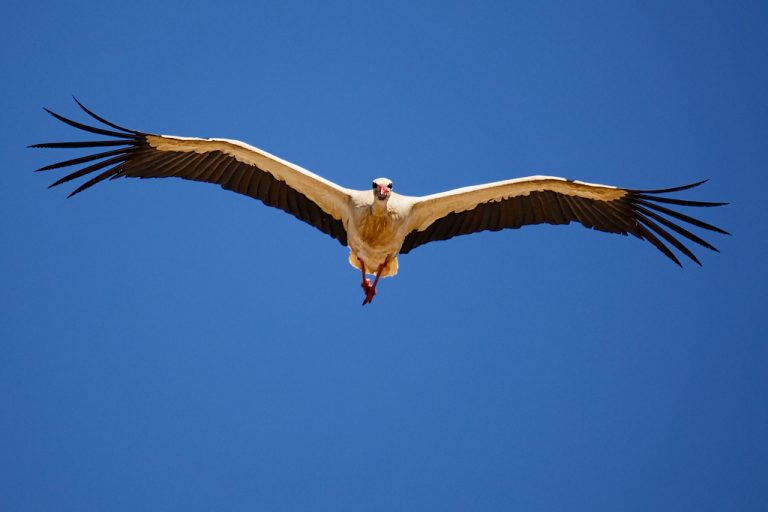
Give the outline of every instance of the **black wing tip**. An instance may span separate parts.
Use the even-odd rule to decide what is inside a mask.
[[[58,120],[75,128],[85,131],[115,138],[120,139],[132,140],[145,135],[144,133],[126,128],[111,122],[97,115],[86,107],[75,98],[75,100],[82,110],[92,118],[115,130],[108,130],[104,128],[89,125],[75,121],[59,114],[46,107],[42,107],[45,111]]]
[[[711,178],[706,178],[701,180],[690,184],[685,187],[691,188],[694,188],[704,184],[711,180],[709,179]]]
[[[107,159],[90,165],[75,172],[66,175],[48,186],[50,189],[110,165],[117,164],[127,158],[127,154],[139,145],[142,137],[146,134],[119,126],[104,119],[92,112],[79,101],[73,94],[73,99],[84,112],[101,123],[119,131],[108,130],[103,128],[81,123],[65,117],[46,107],[42,107],[44,111],[60,121],[77,129],[109,137],[108,139],[95,141],[61,142],[50,142],[31,144],[28,148],[92,148],[116,146],[129,146],[92,154],[48,165],[35,170],[34,172],[45,171],[98,160]],[[88,181],[76,189],[66,197],[69,198],[110,176],[115,167]]]
[[[732,236],[731,233],[728,232],[722,229],[715,226],[713,226],[704,229],[708,229],[711,231],[716,232],[720,234]]]
[[[72,97],[77,104],[87,115],[105,125],[110,127],[127,133],[133,135],[141,135],[141,132],[124,127],[110,121],[98,115],[91,110],[86,107],[73,95]]]
[[[698,258],[692,251],[688,250],[683,254],[686,254],[686,256],[700,267],[704,266],[703,265]]]
[[[652,242],[655,246],[656,245],[659,250],[679,267],[684,268],[683,264],[681,262],[677,257],[670,249],[665,246],[664,246],[667,252],[664,251],[660,249],[656,243]]]
[[[727,205],[729,203],[704,201],[698,201],[681,199],[665,197],[661,197],[656,194],[638,193],[633,193],[631,197],[653,201],[660,203],[670,204],[679,206],[696,207],[715,207]]]
[[[705,179],[684,185],[680,185],[676,187],[663,188],[659,188],[651,190],[634,190],[631,192],[636,192],[650,194],[665,194],[669,192],[678,192],[682,190],[687,190],[698,187],[709,181],[709,177]]]
[[[635,190],[629,190],[630,192],[643,194],[644,193],[657,194],[661,194],[680,191],[686,190],[697,187],[709,181],[711,179],[707,178],[696,182],[675,187],[661,189]]]
[[[674,217],[685,222],[691,223],[701,228],[731,236],[729,232],[717,227],[660,206],[658,203],[680,206],[707,207],[724,206],[730,204],[726,202],[706,202],[682,200],[655,196],[661,194],[691,189],[699,186],[709,181],[709,178],[692,183],[672,188],[649,190],[629,190],[632,203],[636,201],[640,209],[639,220],[648,226],[645,226],[658,233],[682,252],[692,261],[700,267],[704,266],[695,255],[687,248],[677,239],[668,233],[664,234],[664,230],[642,215],[644,210],[654,218],[662,222],[687,238],[710,250],[719,253],[719,249],[705,241],[688,233],[679,226],[671,225],[669,221],[665,221],[655,214],[644,209],[641,205],[645,205],[650,208]],[[682,269],[683,266],[679,260],[668,252],[668,248],[661,248],[660,244],[646,236],[657,248]]]

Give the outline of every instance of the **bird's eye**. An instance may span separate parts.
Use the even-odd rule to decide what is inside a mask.
[[[391,191],[393,187],[393,183],[390,183],[387,186]]]
[[[372,184],[372,188],[375,189],[377,188],[377,185],[374,181]]]

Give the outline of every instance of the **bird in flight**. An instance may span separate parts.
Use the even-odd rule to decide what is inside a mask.
[[[682,265],[667,243],[699,265],[699,260],[679,237],[714,251],[715,247],[681,225],[685,223],[710,231],[727,234],[724,230],[677,211],[669,207],[710,207],[728,204],[669,198],[666,194],[697,187],[706,180],[678,187],[652,190],[635,190],[546,176],[532,176],[466,187],[420,197],[401,195],[393,191],[393,182],[387,178],[375,178],[367,190],[348,189],[269,153],[236,140],[159,135],[127,129],[106,120],[92,112],[75,99],[80,109],[104,126],[92,126],[72,120],[46,109],[55,118],[71,126],[106,138],[94,141],[50,142],[30,145],[35,148],[70,148],[97,151],[42,167],[39,172],[74,166],[82,166],[53,183],[52,187],[89,175],[93,175],[71,193],[70,197],[102,181],[121,177],[154,178],[173,177],[216,184],[223,188],[255,198],[267,205],[278,208],[315,227],[350,249],[349,263],[361,271],[365,305],[373,301],[380,277],[395,276],[398,269],[398,256],[427,243],[488,230],[494,231],[536,224],[568,224],[574,221],[592,229],[624,235],[630,234],[647,241],[678,265]]]

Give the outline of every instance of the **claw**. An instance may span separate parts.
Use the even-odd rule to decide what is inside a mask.
[[[366,277],[365,264],[360,258],[362,276],[363,274],[363,281],[361,285],[366,295],[366,297],[362,303],[363,306],[372,302],[373,299],[376,294],[376,287],[383,271],[386,266],[388,259],[387,257],[384,263],[380,265],[376,273],[375,279],[373,283]]]
[[[363,306],[372,302],[373,298],[376,294],[376,290],[371,284],[370,279],[366,279],[361,285],[366,295],[366,297],[362,304]]]

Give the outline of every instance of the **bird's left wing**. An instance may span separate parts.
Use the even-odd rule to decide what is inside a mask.
[[[36,144],[29,147],[53,148],[100,149],[96,153],[52,164],[37,170],[44,171],[78,165],[86,165],[53,183],[51,187],[94,173],[93,177],[76,188],[70,195],[74,195],[104,180],[122,177],[155,178],[176,177],[184,179],[217,184],[223,188],[255,198],[270,206],[276,207],[317,228],[336,239],[343,245],[347,244],[346,224],[350,191],[305,169],[256,148],[236,140],[192,138],[151,134],[123,128],[96,115],[78,102],[79,106],[89,115],[110,128],[94,127],[68,119],[47,109],[52,116],[73,127],[110,138],[105,140],[77,142],[55,142]]]
[[[705,207],[727,204],[674,199],[657,195],[688,189],[699,185],[703,182],[668,189],[650,190],[633,190],[569,180],[547,176],[533,176],[452,190],[415,199],[411,211],[408,232],[400,252],[405,253],[426,243],[487,230],[494,231],[541,223],[564,224],[576,221],[589,228],[624,235],[630,234],[646,240],[679,265],[679,260],[660,238],[672,245],[695,262],[701,264],[694,254],[666,228],[706,248],[717,251],[713,246],[674,221],[682,221],[704,229],[728,234],[721,229],[661,205]]]

